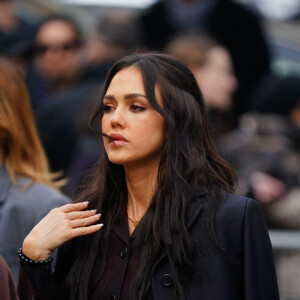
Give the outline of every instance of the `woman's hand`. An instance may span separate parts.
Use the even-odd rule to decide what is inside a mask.
[[[64,243],[76,237],[93,233],[99,230],[104,225],[102,224],[91,225],[100,219],[100,214],[96,214],[96,210],[81,211],[88,206],[88,202],[80,202],[82,203],[71,204],[67,204],[58,208],[52,209],[31,231],[24,240],[22,252],[28,257],[33,260],[42,260],[47,259],[52,251],[53,251]]]

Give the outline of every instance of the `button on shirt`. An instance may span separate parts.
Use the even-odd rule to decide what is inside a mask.
[[[105,274],[100,282],[92,293],[91,299],[97,299],[98,294],[98,299],[121,300],[128,300],[130,293],[130,287],[133,279],[138,270],[140,257],[140,248],[136,240],[136,231],[134,231],[130,237],[129,234],[127,219],[125,216],[120,223],[115,225],[112,233],[111,242],[111,258],[108,264]],[[147,298],[147,300],[151,300],[152,298]]]

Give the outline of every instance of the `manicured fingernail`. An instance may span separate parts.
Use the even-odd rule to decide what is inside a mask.
[[[94,216],[100,218],[101,216],[101,214],[97,214]]]
[[[88,204],[90,202],[88,201],[86,201],[81,203],[85,204]]]
[[[95,210],[91,210],[92,213],[96,213],[97,212],[96,208]]]
[[[98,227],[102,227],[103,225],[103,223],[99,223],[101,224],[97,224],[94,226]]]

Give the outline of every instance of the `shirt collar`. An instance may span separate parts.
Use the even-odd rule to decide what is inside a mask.
[[[201,198],[205,196],[207,192],[204,190],[202,191],[197,193],[197,194],[194,200],[188,206],[186,213],[186,223],[187,229],[189,228],[200,213],[202,209],[202,203]]]
[[[199,192],[198,192],[196,196],[194,201],[190,203],[187,209],[186,216],[186,224],[187,228],[189,228],[202,210],[202,203],[199,199],[205,196],[206,195],[206,191],[204,190]],[[126,213],[124,215],[120,221],[113,227],[113,231],[124,243],[128,245],[130,244],[130,240],[134,239],[135,235],[135,231],[133,232],[131,236],[129,236],[128,222]]]
[[[126,244],[129,245],[130,241],[129,242],[130,237],[129,236],[129,232],[127,220],[127,216],[125,213],[124,215],[120,221],[116,224],[115,224],[113,228],[113,232]]]
[[[203,207],[203,198],[206,196],[207,192],[206,190],[202,190],[196,194],[194,201],[191,202],[188,206],[186,213],[186,224],[188,230],[190,227],[197,218],[201,212]],[[167,252],[166,248],[163,248],[161,252],[158,256],[158,258],[154,266],[152,271],[153,273],[160,262],[167,254]]]

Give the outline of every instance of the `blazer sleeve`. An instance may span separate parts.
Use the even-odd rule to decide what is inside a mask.
[[[279,294],[274,261],[273,256],[272,247],[264,219],[260,208],[256,201],[252,199],[248,199],[246,205],[245,210],[243,244],[244,242],[244,272],[245,300],[264,300],[266,299],[279,300]]]
[[[53,275],[50,264],[45,266],[41,265],[23,264],[21,262],[19,272],[18,289],[18,293],[20,300],[47,300],[60,299],[54,282]]]

